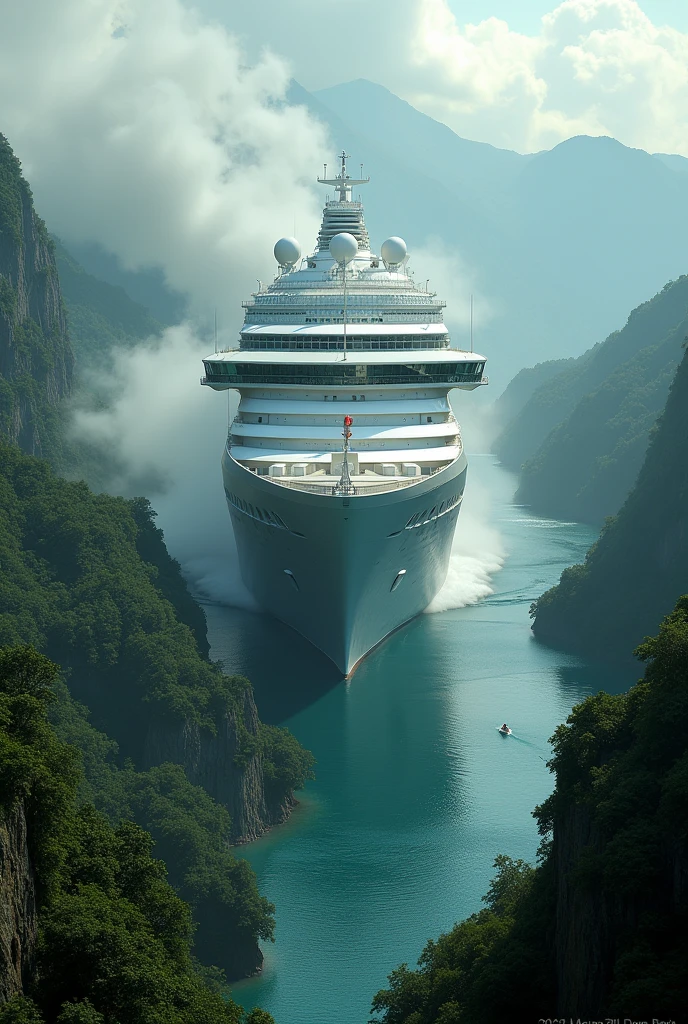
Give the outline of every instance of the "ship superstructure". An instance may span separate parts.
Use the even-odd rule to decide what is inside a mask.
[[[202,383],[216,390],[236,389],[241,397],[221,461],[225,490],[236,538],[242,576],[261,606],[303,634],[347,674],[382,638],[426,608],[445,580],[453,535],[464,490],[467,464],[459,428],[448,401],[450,389],[472,390],[487,383],[484,357],[452,347],[443,318],[444,303],[432,291],[416,285],[407,268],[406,245],[400,237],[385,240],[377,257],[371,250],[361,202],[352,200],[352,187],[368,181],[349,177],[343,152],[339,175],[317,179],[335,188],[338,197],[326,203],[315,252],[302,259],[295,239],[281,239],[274,248],[280,271],[272,284],[260,287],[247,302],[238,347],[207,357]]]

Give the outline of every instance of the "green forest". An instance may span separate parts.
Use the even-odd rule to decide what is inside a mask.
[[[148,731],[160,720],[214,734],[228,717],[237,727],[236,773],[239,777],[247,758],[260,757],[271,801],[281,801],[312,775],[312,758],[287,731],[261,724],[254,734],[243,724],[244,702],[251,686],[244,678],[224,676],[221,667],[209,661],[203,614],[189,596],[176,563],[168,555],[148,502],[92,494],[84,483],[63,481],[44,462],[23,454],[15,447],[0,443],[0,558],[5,570],[0,580],[0,644],[32,644],[64,669],[69,687],[62,685],[50,714],[58,736],[83,751],[85,775],[81,790],[111,821],[134,820],[154,834],[157,854],[167,860],[173,885],[191,903],[198,924],[197,945],[204,962],[220,964],[233,978],[256,969],[257,939],[270,939],[273,928],[272,907],[258,894],[252,870],[228,851],[234,837],[229,812],[191,782],[180,764],[147,765],[146,742]],[[90,710],[97,728],[90,724],[84,704]]]
[[[83,481],[62,478],[59,469],[78,475],[90,456],[66,440],[65,429],[76,382],[83,398],[87,372],[104,368],[117,351],[160,331],[160,324],[122,291],[87,274],[45,227],[33,208],[31,191],[6,140],[0,136],[0,658],[2,813],[0,847],[9,864],[24,863],[27,886],[22,906],[6,908],[15,932],[1,935],[0,1020],[122,1024],[240,1020],[242,1011],[228,999],[226,981],[253,974],[263,963],[258,943],[274,937],[274,907],[259,893],[252,868],[231,851],[236,841],[255,836],[286,816],[298,790],[312,774],[313,759],[286,730],[259,722],[250,683],[210,661],[204,613],[189,594],[178,563],[169,555],[149,501],[93,493]],[[271,1020],[258,1009],[248,1016],[252,1024]],[[213,771],[212,756],[222,753],[224,772]]]
[[[50,709],[69,698],[60,689],[60,668],[27,644],[0,648],[0,807],[6,828],[22,828],[26,833],[38,921],[37,936],[30,969],[24,978],[24,995],[14,997],[0,1008],[0,1024],[38,1024],[55,1021],[59,1024],[211,1024],[243,1020],[242,1009],[224,995],[221,972],[203,968],[193,956],[194,926],[189,908],[169,884],[164,863],[154,857],[155,839],[131,819],[114,824],[79,794],[85,783],[76,747],[60,740],[49,720]],[[252,1024],[269,1024],[270,1016],[256,1010],[245,1019]]]
[[[688,330],[688,277],[682,276],[632,312],[625,326],[576,359],[567,361],[559,373],[552,373],[557,363],[545,363],[518,374],[495,405],[496,414],[505,425],[492,447],[505,466],[520,473],[516,501],[531,506],[537,514],[598,524],[620,509],[640,470],[651,431],[664,406],[682,351],[681,347]],[[542,378],[544,382],[532,389],[532,383]]]
[[[653,433],[638,480],[616,517],[609,519],[597,543],[588,552],[585,563],[565,569],[559,584],[541,596],[532,606],[533,630],[538,638],[561,647],[588,652],[603,658],[619,658],[656,630],[661,619],[686,588],[688,577],[688,536],[686,528],[686,509],[688,505],[688,352],[675,374],[665,409]]]
[[[389,976],[389,987],[375,995],[372,1008],[376,1024],[489,1024],[518,1019],[576,1015],[583,1018],[679,1019],[688,1003],[688,895],[684,880],[688,871],[688,741],[685,730],[675,726],[688,718],[688,597],[682,597],[654,636],[635,651],[647,665],[644,677],[626,693],[614,696],[601,692],[580,702],[552,737],[553,753],[549,766],[556,779],[554,793],[534,813],[542,839],[536,867],[500,855],[495,862],[497,872],[484,899],[485,908],[426,945],[416,970],[402,964]]]

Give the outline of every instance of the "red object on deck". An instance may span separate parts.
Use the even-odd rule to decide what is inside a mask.
[[[344,419],[344,426],[349,427],[353,424],[353,420],[351,416],[347,414]]]

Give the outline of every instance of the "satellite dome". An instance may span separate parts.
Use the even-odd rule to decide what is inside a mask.
[[[301,251],[299,242],[294,237],[283,237],[276,242],[274,248],[274,255],[277,262],[281,267],[290,267],[294,265],[300,257]]]
[[[358,251],[358,243],[354,236],[346,232],[335,235],[331,240],[329,246],[330,254],[335,261],[340,264],[350,262],[356,255]]]
[[[393,236],[384,241],[381,248],[381,254],[383,259],[386,264],[393,266],[401,264],[407,255],[407,247],[405,242],[401,237]]]

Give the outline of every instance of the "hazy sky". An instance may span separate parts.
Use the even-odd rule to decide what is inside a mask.
[[[303,110],[282,103],[292,74],[311,90],[360,77],[379,82],[465,136],[527,151],[550,147],[573,134],[611,134],[629,146],[688,154],[688,4],[647,0],[643,10],[632,0],[571,0],[547,5],[531,0],[346,0],[65,0],[0,1],[0,127],[22,161],[40,212],[52,230],[68,239],[97,240],[130,268],[160,265],[170,285],[189,294],[193,311],[205,313],[217,306],[221,326],[233,339],[242,301],[274,266],[270,255],[275,238],[292,232],[295,218],[303,240],[316,236],[321,198],[313,184],[313,170],[333,157],[334,142]],[[226,429],[226,402],[197,385],[201,355],[210,345],[188,325],[168,331],[158,345],[120,354],[111,382],[118,396],[98,419],[86,417],[82,425],[91,437],[102,436],[126,461],[132,481],[145,480],[150,470],[169,476],[170,492],[160,508],[176,554],[205,574],[204,557],[217,564],[217,537],[226,537],[226,517],[217,462]],[[438,279],[430,254],[417,264]],[[469,287],[472,267],[454,272]],[[448,251],[441,262],[448,268],[459,255]]]
[[[361,77],[377,81],[464,136],[525,152],[547,148],[577,134],[612,135],[631,147],[688,154],[688,4],[679,0],[548,0],[364,0],[348,0],[345,6],[332,0],[264,0],[251,4],[214,0],[196,0],[202,10],[239,35],[248,60],[255,60],[266,45],[289,60],[295,77],[309,90]]]
[[[537,32],[542,17],[551,11],[555,5],[551,0],[492,0],[450,0],[449,5],[457,20],[463,23],[478,22],[492,16],[505,20],[514,31],[532,34]],[[657,26],[668,25],[688,32],[688,5],[681,0],[641,0],[639,5],[643,11]]]

